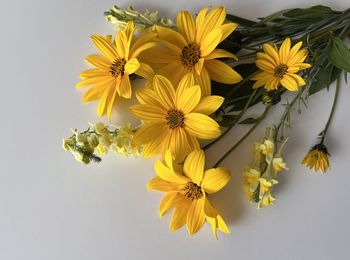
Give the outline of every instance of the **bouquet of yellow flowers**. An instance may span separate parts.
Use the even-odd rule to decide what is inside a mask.
[[[287,142],[286,131],[291,128],[291,112],[296,109],[300,112],[303,104],[316,93],[328,89],[336,81],[333,105],[324,128],[318,136],[319,140],[306,155],[302,163],[311,169],[324,173],[330,168],[326,138],[335,110],[340,88],[341,74],[346,80],[350,67],[350,50],[343,41],[350,36],[350,10],[336,11],[321,5],[303,9],[299,8],[284,10],[254,21],[226,13],[225,7],[203,8],[196,16],[187,11],[178,12],[175,23],[169,19],[159,17],[158,12],[147,11],[142,13],[132,8],[122,9],[116,6],[104,13],[106,18],[118,31],[115,36],[94,34],[90,37],[100,54],[87,56],[86,60],[92,67],[80,73],[81,80],[75,87],[85,90],[82,103],[98,101],[97,116],[105,117],[111,122],[113,108],[118,105],[118,99],[130,99],[135,96],[138,103],[129,107],[129,112],[141,122],[136,127],[127,122],[121,126],[109,125],[100,122],[92,125],[85,131],[74,130],[71,136],[63,140],[63,148],[72,153],[77,160],[85,164],[101,161],[101,157],[111,149],[122,155],[128,156],[159,157],[154,166],[156,175],[147,185],[148,189],[157,190],[166,193],[160,204],[160,215],[174,208],[170,229],[176,230],[186,225],[189,233],[194,234],[208,221],[216,238],[218,230],[229,235],[229,230],[222,216],[210,201],[210,195],[219,191],[230,181],[230,169],[220,167],[229,154],[245,140],[281,101],[284,94],[295,95],[291,101],[281,104],[284,108],[279,121],[274,125],[267,127],[264,138],[253,145],[253,163],[243,169],[244,190],[250,202],[255,203],[258,208],[274,204],[276,199],[272,194],[272,188],[278,184],[278,175],[285,170],[289,170],[282,153]],[[205,169],[205,152],[238,124],[248,125],[250,129],[209,169]],[[255,118],[246,116],[247,109],[258,104],[264,105],[260,115]],[[144,87],[135,91],[134,81],[143,80]]]

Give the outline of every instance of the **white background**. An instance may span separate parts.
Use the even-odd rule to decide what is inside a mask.
[[[349,153],[350,145],[349,103],[350,89],[343,83],[338,109],[329,133],[327,142],[331,155],[332,170],[324,175],[312,173],[299,164],[309,147],[313,145],[328,116],[334,88],[328,93],[319,93],[309,101],[307,110],[303,109],[302,115],[293,114],[293,128],[285,155],[291,170],[280,175],[280,184],[276,186],[277,205],[259,211],[249,204],[242,191],[241,175],[243,166],[251,162],[251,144],[263,136],[264,127],[278,120],[281,110],[276,108],[265,123],[235,152],[224,163],[232,171],[232,180],[221,192],[211,197],[231,228],[232,235],[219,234],[219,242],[214,239],[208,224],[195,236],[189,236],[184,228],[177,232],[169,231],[170,214],[161,219],[158,215],[159,203],[163,194],[145,189],[147,182],[154,176],[153,167],[154,160],[148,160],[119,157],[111,153],[101,164],[84,166],[75,161],[71,155],[61,149],[61,138],[70,135],[70,128],[86,129],[87,123],[99,121],[95,113],[96,103],[83,106],[80,102],[82,94],[74,89],[78,73],[88,67],[82,57],[96,52],[88,36],[94,33],[108,34],[113,32],[113,27],[104,20],[103,11],[110,8],[115,2],[108,0],[79,1],[75,0],[62,0],[2,1],[0,13],[1,40],[0,45],[1,52],[0,153],[1,162],[0,185],[0,260],[102,260],[123,259],[346,259],[350,259],[350,211],[349,207],[350,191]],[[261,17],[283,8],[309,6],[320,2],[342,10],[350,7],[349,0],[325,1],[288,0],[270,1],[245,0],[225,1],[206,0],[202,1],[144,1],[140,0],[122,1],[116,3],[124,8],[130,4],[139,9],[158,9],[163,16],[173,17],[181,8],[196,12],[205,5],[225,4],[229,12],[248,18]],[[207,154],[209,165],[213,163],[226,149],[246,131],[246,126],[235,130]],[[127,102],[112,119],[115,124],[125,122]],[[261,111],[260,107],[250,110],[251,115],[258,115]]]

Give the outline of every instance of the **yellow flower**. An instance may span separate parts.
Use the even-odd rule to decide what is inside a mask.
[[[257,182],[259,179],[261,175],[262,174],[258,171],[247,166],[244,171],[243,175],[245,182],[249,184],[253,184]]]
[[[222,49],[216,49],[217,45],[230,35],[237,27],[237,24],[231,23],[225,23],[226,11],[224,7],[217,7],[208,13],[208,6],[200,11],[196,19],[187,11],[181,11],[177,16],[177,31],[164,27],[156,26],[156,30],[161,43],[166,48],[152,48],[143,54],[143,58],[148,62],[153,62],[155,67],[159,68],[158,74],[164,75],[168,78],[176,85],[181,79],[185,75],[189,73],[193,75],[196,83],[202,88],[202,96],[209,96],[211,93],[211,80],[227,84],[234,84],[242,80],[242,77],[228,65],[216,58],[237,58],[231,53]]]
[[[264,143],[260,144],[259,148],[260,148],[262,154],[267,155],[274,152],[274,142],[273,142],[269,140],[265,140]]]
[[[213,232],[216,238],[217,228],[224,233],[231,233],[217,210],[212,205],[206,194],[212,194],[222,189],[230,181],[230,174],[228,170],[224,168],[214,168],[204,171],[205,155],[202,150],[197,150],[190,153],[185,160],[183,167],[184,175],[175,171],[173,165],[173,160],[170,150],[165,153],[165,162],[158,160],[155,165],[155,169],[157,176],[152,179],[148,184],[147,188],[165,192],[167,192],[160,205],[160,216],[170,209],[175,208],[169,228],[173,231],[177,230],[186,224],[189,234],[194,234],[200,230],[206,220],[211,224]]]
[[[262,204],[266,206],[273,205],[276,200],[270,193],[266,193],[268,194],[265,194],[262,200]],[[261,206],[260,207],[261,209]]]
[[[303,42],[299,42],[291,48],[291,41],[288,37],[282,44],[279,50],[271,45],[266,43],[263,47],[264,52],[257,53],[257,57],[256,64],[258,68],[262,70],[257,73],[252,79],[256,81],[253,87],[256,88],[264,86],[269,91],[278,89],[279,83],[288,90],[291,91],[298,91],[298,87],[306,85],[304,79],[297,74],[301,70],[311,67],[311,64],[303,63],[309,52],[305,49],[299,50]]]
[[[94,35],[91,37],[95,45],[103,55],[91,55],[86,57],[86,60],[96,68],[84,71],[80,73],[81,81],[77,84],[77,88],[88,86],[90,87],[83,96],[82,101],[84,103],[99,100],[99,104],[97,109],[97,113],[100,117],[107,113],[109,121],[113,106],[118,96],[123,98],[130,99],[132,95],[131,85],[129,76],[135,73],[143,77],[148,74],[149,66],[139,62],[138,57],[143,51],[154,46],[156,42],[150,42],[157,34],[151,33],[145,35],[134,41],[134,32],[135,28],[133,22],[129,22],[124,29],[117,34],[114,43],[111,37],[104,37],[100,35]]]
[[[269,181],[264,178],[260,178],[259,180],[260,184],[260,191],[263,193],[270,192],[273,185],[279,183],[277,182],[279,181],[272,179]]]
[[[201,90],[199,86],[195,86],[193,76],[189,74],[184,77],[179,84],[176,90],[168,79],[163,76],[158,75],[154,77],[154,89],[146,89],[137,93],[136,97],[141,104],[132,106],[130,109],[134,116],[144,121],[144,125],[139,128],[134,137],[134,143],[143,145],[143,156],[150,157],[166,152],[169,148],[178,161],[182,161],[186,155],[200,147],[197,138],[202,139],[210,139],[218,137],[221,132],[217,123],[208,116],[217,110],[223,102],[223,98],[219,96],[207,96],[201,100]]]
[[[327,172],[326,171],[330,166],[329,160],[328,157],[329,154],[327,148],[324,144],[317,144],[310,150],[304,159],[303,158],[302,164],[305,164],[310,170],[313,169],[316,171],[320,171],[319,170],[323,173]]]
[[[286,163],[284,162],[283,158],[279,157],[275,158],[274,157],[272,164],[273,162],[273,166],[276,172],[281,172],[283,170],[289,170],[289,168],[288,168]]]

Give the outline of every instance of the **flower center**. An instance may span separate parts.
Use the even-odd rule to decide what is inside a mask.
[[[180,111],[176,109],[172,109],[167,112],[167,118],[166,116],[167,123],[171,129],[174,129],[179,127],[183,127],[184,125],[184,114]]]
[[[113,77],[117,77],[124,74],[124,68],[126,63],[125,59],[121,58],[118,58],[112,63],[110,67],[110,71]]]
[[[187,46],[185,46],[182,50],[181,58],[180,58],[183,65],[187,67],[192,67],[199,61],[201,53],[200,52],[199,46],[195,43],[192,43]]]
[[[184,189],[185,193],[185,196],[193,201],[193,200],[198,199],[200,199],[203,195],[201,188],[201,187],[196,184],[192,182],[188,182]]]
[[[282,78],[286,73],[288,69],[287,65],[283,64],[279,64],[281,65],[278,65],[275,69],[274,73],[276,77],[278,77]]]

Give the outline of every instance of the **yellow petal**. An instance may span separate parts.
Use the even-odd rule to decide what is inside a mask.
[[[116,101],[117,91],[118,86],[120,85],[121,79],[122,78],[118,77],[115,83],[115,87],[114,85],[112,89],[111,87],[111,92],[108,98],[107,103],[107,113],[108,121],[112,120],[111,119],[111,115],[112,109]]]
[[[214,168],[206,171],[205,171],[201,186],[204,190],[206,193],[211,194],[216,192],[223,188],[229,181],[230,179],[230,173],[228,169],[224,168]]]
[[[275,60],[274,58],[267,54],[266,53],[258,52],[257,55],[258,58],[262,60],[264,60],[273,65],[273,69],[274,68],[278,65]]]
[[[108,79],[111,75],[111,73],[109,71],[103,70],[96,68],[92,69],[89,69],[84,71],[79,74],[79,77],[82,79],[96,77],[108,77]]]
[[[104,56],[94,55],[90,55],[86,57],[85,56],[86,61],[87,61],[94,66],[103,70],[109,70],[111,65],[111,61],[105,57]]]
[[[209,73],[211,79],[225,84],[235,84],[241,81],[242,77],[228,65],[220,61],[213,59],[215,60],[210,60],[206,61],[205,66]]]
[[[238,26],[237,24],[233,23],[228,23],[221,25],[219,28],[222,30],[223,34],[221,40],[222,41],[228,37]]]
[[[158,122],[148,122],[137,130],[133,138],[133,142],[137,145],[141,145],[148,144],[148,143],[157,139],[157,137],[161,135],[166,127],[164,123]]]
[[[145,34],[138,38],[132,46],[130,52],[130,58],[135,58],[143,52],[148,49],[155,46],[158,43],[152,41],[156,36],[157,34],[153,32],[151,32],[146,34]]]
[[[193,43],[195,39],[195,23],[192,14],[187,11],[181,11],[177,16],[177,28],[179,31],[185,38],[188,44],[189,43]]]
[[[102,84],[100,83],[107,81],[115,79],[113,77],[109,77],[101,76],[99,77],[95,77],[87,78],[82,80],[76,84],[76,88],[82,88],[80,87],[90,86],[98,84]]]
[[[201,57],[204,57],[210,54],[217,46],[220,42],[222,37],[222,30],[220,29],[214,29],[207,35],[201,43],[200,47],[201,53]]]
[[[211,203],[207,197],[206,195],[204,198],[204,208],[203,208],[205,216],[213,218],[216,218],[219,213],[218,210],[213,207]]]
[[[186,132],[188,142],[189,150],[190,151],[192,151],[200,149],[200,146],[198,140],[193,136]]]
[[[175,91],[173,86],[169,80],[163,76],[159,75],[154,76],[154,89],[157,94],[159,101],[166,109],[170,109],[174,108]]]
[[[163,216],[165,212],[174,207],[177,206],[178,202],[182,199],[183,195],[177,192],[168,192],[163,198],[160,204],[160,208],[159,212],[160,216]]]
[[[147,184],[147,188],[153,190],[155,190],[165,192],[177,191],[181,189],[182,186],[177,184],[168,182],[163,180],[157,176],[156,176]]]
[[[179,83],[177,88],[176,91],[176,97],[177,101],[183,94],[183,91],[186,89],[195,85],[194,80],[193,74],[189,72],[183,77]]]
[[[189,152],[189,147],[187,137],[187,135],[184,129],[180,128],[171,131],[169,146],[169,147],[171,151],[174,156],[174,160],[177,162],[183,162],[183,161],[185,157]]]
[[[295,56],[298,52],[302,45],[302,41],[299,42],[293,46],[290,50],[287,60],[289,60]]]
[[[164,164],[164,163],[159,160],[157,160],[154,166],[155,171],[159,178],[160,178],[165,181],[178,184],[186,184],[188,180],[187,179],[187,178],[176,173],[171,169],[165,165]]]
[[[136,93],[136,97],[138,101],[142,104],[147,104],[158,107],[161,109],[163,109],[162,108],[158,100],[157,100],[155,91],[152,89],[144,89],[142,90],[138,90]]]
[[[171,169],[175,169],[173,167],[173,163],[174,157],[172,153],[171,154],[171,150],[168,150],[165,152],[164,159],[166,166],[167,166]]]
[[[130,75],[134,73],[140,68],[140,64],[136,58],[132,58],[134,59],[130,59],[125,65],[125,68],[124,69],[126,73]]]
[[[176,95],[176,107],[181,110],[184,114],[190,113],[198,104],[201,98],[201,91],[199,86],[197,85],[198,86],[194,86],[184,89],[181,94],[182,95]]]
[[[111,87],[115,84],[115,80],[114,78],[110,78],[102,81],[96,84],[89,88],[89,90],[85,92],[84,97],[83,95],[82,102],[84,103],[88,102],[93,101],[100,98],[105,91],[107,89]]]
[[[129,76],[128,74],[123,74],[125,75],[121,76],[121,81],[118,89],[117,89],[119,96],[124,97],[122,98],[130,99],[132,95],[132,90],[130,81]]]
[[[170,226],[170,230],[175,231],[179,229],[184,225],[186,224],[187,214],[189,209],[191,205],[191,201],[187,198],[183,196],[182,200],[180,201],[176,207],[171,220]]]
[[[196,63],[194,67],[195,69],[196,74],[199,74],[197,75],[201,74],[202,69],[204,64],[204,58],[200,58],[197,63]]]
[[[233,54],[232,53],[227,51],[223,49],[217,49],[213,50],[210,54],[205,57],[205,61],[206,60],[221,58],[232,58],[237,60],[237,57]]]
[[[202,97],[205,97],[210,95],[211,93],[211,83],[209,74],[206,68],[204,67],[203,67],[200,75],[196,74],[198,73],[193,73],[194,78],[195,80],[195,84],[196,84],[200,85]]]
[[[198,105],[193,109],[193,112],[199,113],[207,115],[210,115],[218,110],[218,109],[222,104],[224,100],[224,98],[220,96],[216,96],[212,95],[213,96],[209,96],[202,98]]]
[[[210,7],[205,7],[199,12],[196,18],[196,43],[199,44],[203,33],[204,27],[204,23],[207,12],[209,8]]]
[[[128,35],[124,32],[126,31],[119,31],[117,34],[115,39],[116,51],[119,57],[128,60],[128,56],[129,48],[128,50],[129,39]]]
[[[256,60],[256,64],[259,69],[260,67],[260,69],[265,71],[272,72],[275,70],[275,65],[266,60],[260,59],[262,60]]]
[[[230,231],[223,219],[219,214],[217,217],[217,221],[218,229],[222,232],[226,234],[230,234]]]
[[[218,239],[217,234],[217,219],[215,218],[207,217],[206,215],[206,219],[209,223],[211,225],[212,231],[216,239]]]
[[[280,64],[280,61],[278,53],[276,49],[276,48],[273,47],[269,44],[265,43],[264,45],[263,43],[263,49],[265,53],[266,53],[273,58],[276,64]]]
[[[215,8],[211,11],[208,14],[205,18],[202,24],[201,29],[197,35],[199,36],[197,38],[196,36],[196,41],[200,42],[213,30],[221,26],[225,20],[226,16],[226,9],[223,7],[221,7],[220,6]]]
[[[172,44],[181,50],[182,50],[184,46],[187,46],[187,43],[185,39],[180,33],[175,31],[175,30],[159,26],[156,26],[156,30],[158,34],[158,36],[162,41],[162,43],[166,42]]]
[[[154,75],[154,69],[153,71],[152,67],[145,63],[140,63],[140,66],[135,73],[136,74],[148,80],[153,80]]]
[[[104,37],[100,35],[92,35],[91,37],[95,45],[101,52],[110,62],[114,62],[118,57],[117,51],[114,45]]]
[[[300,76],[296,74],[293,74],[289,73],[286,75],[288,75],[293,78],[295,78],[293,79],[297,82],[298,86],[304,86],[306,84],[303,78]]]
[[[102,95],[99,102],[97,110],[97,114],[100,118],[101,117],[106,113],[106,103],[109,93],[109,89],[106,89]]]
[[[203,212],[203,199],[197,199],[199,200],[194,200],[191,204],[190,208],[189,208],[186,221],[189,234],[194,234],[200,230],[200,229],[203,225],[205,221],[205,216]]]
[[[202,180],[204,172],[205,159],[205,155],[203,150],[195,150],[197,151],[192,151],[186,158],[185,162],[184,163],[184,173],[195,183],[196,183],[199,187]]]
[[[296,81],[291,77],[287,75],[286,76],[285,74],[280,82],[287,90],[292,91],[298,91],[298,86]]]
[[[221,133],[219,126],[216,121],[215,121],[211,118],[205,115],[197,113],[190,113],[186,115],[185,116],[185,130],[192,135],[198,138],[203,139],[212,139],[218,137]]]
[[[165,125],[166,123],[166,111],[163,109],[154,106],[150,104],[137,104],[139,105],[134,105],[130,107],[131,113],[136,117],[142,120],[149,121],[163,121]]]
[[[167,142],[167,129],[166,125],[162,125],[163,129],[159,132],[158,136],[157,136],[148,143],[145,145],[143,145],[142,152],[143,157],[146,158],[151,158],[162,153],[163,151],[164,144]]]
[[[287,63],[287,59],[289,55],[289,53],[291,46],[291,42],[290,38],[286,38],[283,42],[280,48],[279,53],[280,62],[283,64],[285,64]]]

